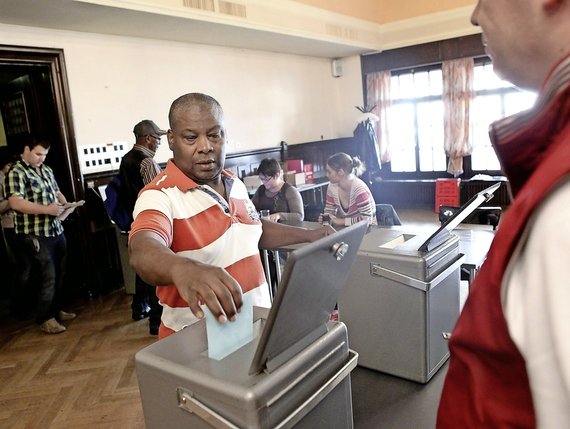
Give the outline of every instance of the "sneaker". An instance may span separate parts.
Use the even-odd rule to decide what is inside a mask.
[[[63,311],[59,311],[58,315],[58,319],[61,321],[67,321],[75,319],[78,316],[74,313],[72,313]]]
[[[47,334],[57,334],[66,331],[66,327],[58,323],[55,318],[51,318],[43,323],[40,327],[40,330]]]

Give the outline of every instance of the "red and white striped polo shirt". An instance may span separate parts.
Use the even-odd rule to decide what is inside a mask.
[[[171,160],[167,165],[166,169],[142,190],[135,205],[131,236],[142,230],[150,230],[160,235],[171,250],[178,254],[199,262],[225,268],[228,272],[241,286],[244,293],[253,294],[253,305],[268,307],[271,305],[268,288],[259,254],[258,244],[262,233],[262,227],[255,208],[249,198],[245,185],[230,172],[224,171],[222,175],[226,188],[229,204],[210,187],[197,184],[180,171]],[[192,313],[174,285],[157,286],[157,294],[163,307],[162,324],[160,331],[161,338],[179,330],[199,320]]]

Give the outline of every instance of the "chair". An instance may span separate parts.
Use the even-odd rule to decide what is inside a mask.
[[[501,207],[478,207],[465,219],[461,222],[464,223],[479,224],[492,226],[495,231],[498,226],[502,211]],[[439,213],[439,220],[442,224],[457,211],[461,207],[441,205]]]
[[[391,204],[376,204],[376,216],[378,225],[388,226],[397,225],[402,225],[401,221],[394,208]]]
[[[499,223],[502,210],[501,207],[478,207],[462,221],[462,223],[473,224],[488,225],[492,226],[493,231],[495,231]],[[465,264],[461,266],[460,279],[468,282],[470,288],[478,268],[470,264]],[[461,207],[440,205],[439,219],[442,224],[446,221],[458,211]]]

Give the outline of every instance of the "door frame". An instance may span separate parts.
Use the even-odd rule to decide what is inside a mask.
[[[71,101],[63,49],[4,45],[0,45],[0,65],[22,65],[31,66],[36,65],[49,66],[51,74],[56,112],[58,120],[60,142],[53,142],[61,145],[61,149],[66,158],[65,164],[69,181],[68,185],[72,193],[71,199],[76,201],[84,198],[85,193],[82,173],[80,167],[71,109]]]

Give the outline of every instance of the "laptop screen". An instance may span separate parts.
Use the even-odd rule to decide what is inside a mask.
[[[467,203],[462,206],[433,233],[418,249],[419,251],[426,252],[431,250],[438,246],[450,237],[451,231],[473,212],[478,207],[484,202],[488,201],[493,197],[493,193],[500,187],[501,183],[498,182],[474,195]]]
[[[273,303],[264,326],[249,372],[253,374],[263,371],[272,371],[326,332],[326,324],[341,292],[346,283],[350,270],[368,226],[367,221],[363,221],[312,243],[306,245],[290,253]]]

